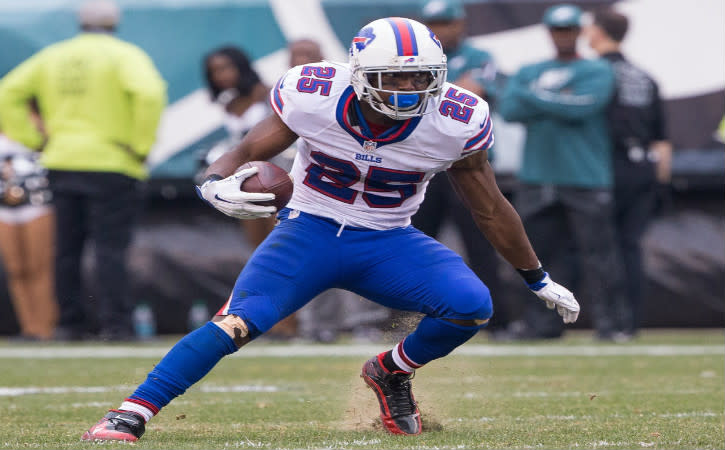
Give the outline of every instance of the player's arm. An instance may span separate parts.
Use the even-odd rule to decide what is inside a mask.
[[[482,151],[474,154],[455,163],[447,172],[453,186],[456,192],[470,211],[478,227],[502,256],[517,269],[534,269],[538,267],[539,263],[535,253],[526,235],[520,218],[512,206],[500,191],[496,183],[493,169],[486,159],[487,151]]]
[[[227,215],[241,219],[252,219],[270,217],[277,209],[272,206],[262,206],[253,202],[274,200],[274,193],[251,193],[242,191],[240,187],[245,179],[257,173],[257,167],[236,171],[242,164],[251,161],[267,160],[283,151],[295,142],[298,136],[286,126],[277,114],[273,114],[254,126],[245,136],[237,147],[223,155],[209,166],[205,173],[204,181],[201,186],[197,186],[197,194],[213,207]]]
[[[221,178],[225,178],[233,174],[239,166],[250,161],[258,161],[270,159],[283,151],[293,144],[298,137],[282,120],[277,114],[272,114],[251,128],[238,145],[231,151],[224,154],[210,165],[205,172],[205,179],[211,176],[217,176]]]
[[[477,226],[496,249],[507,261],[515,267],[524,278],[529,288],[551,308],[556,308],[566,324],[576,321],[579,311],[579,306],[572,293],[562,286],[552,281],[539,262],[526,234],[519,215],[501,192],[496,183],[493,169],[487,160],[487,151],[481,151],[456,162],[448,171],[448,175],[456,192],[470,211]]]

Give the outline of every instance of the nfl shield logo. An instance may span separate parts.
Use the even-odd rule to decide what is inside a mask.
[[[363,147],[363,151],[366,152],[371,153],[375,151],[377,147],[377,143],[373,141],[368,140],[364,142]]]

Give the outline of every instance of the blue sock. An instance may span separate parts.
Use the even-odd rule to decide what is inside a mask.
[[[166,405],[174,398],[183,394],[186,390],[209,372],[224,356],[234,353],[238,349],[231,338],[220,328],[209,321],[207,324],[188,334],[177,343],[154,368],[149,374],[145,382],[140,385],[128,399],[133,400],[138,400],[142,403],[149,403],[157,408],[155,413]]]
[[[445,356],[475,335],[482,326],[464,326],[455,324],[440,318],[424,317],[415,331],[404,339],[403,346],[403,351],[408,358],[418,365],[423,365],[433,360]]]

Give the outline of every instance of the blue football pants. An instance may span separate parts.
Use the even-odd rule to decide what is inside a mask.
[[[279,213],[280,223],[254,253],[239,276],[229,300],[218,314],[235,314],[241,317],[249,328],[251,338],[256,338],[282,319],[300,308],[322,291],[334,287],[346,289],[391,308],[426,314],[414,331],[402,341],[402,351],[415,368],[447,354],[472,337],[492,314],[491,300],[488,289],[454,252],[411,226],[381,231],[340,226],[331,220],[303,213],[289,219],[289,209]],[[145,380],[127,400],[144,406],[154,414],[210,371],[219,360],[237,350],[233,340],[215,324],[209,323],[181,339],[154,368]]]
[[[264,242],[258,247],[237,279],[225,313],[238,315],[248,324],[252,339],[264,333],[280,320],[299,309],[318,294],[333,287],[349,290],[387,307],[408,311],[416,311],[434,319],[485,320],[492,315],[491,299],[487,288],[455,252],[411,226],[386,230],[373,230],[341,226],[332,220],[304,213],[292,214],[294,218],[289,218],[290,210],[286,209],[279,213],[280,222]]]

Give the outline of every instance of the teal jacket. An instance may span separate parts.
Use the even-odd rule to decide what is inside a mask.
[[[614,90],[614,74],[608,62],[600,59],[594,60],[577,59],[569,61],[552,60],[522,67],[517,74],[509,79],[500,97],[497,110],[506,121],[521,122],[526,127],[527,132],[519,178],[523,183],[561,185],[591,188],[606,188],[612,185],[611,143],[608,132],[606,109]]]

